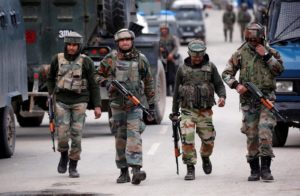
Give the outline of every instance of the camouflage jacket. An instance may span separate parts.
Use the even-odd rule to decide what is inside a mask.
[[[251,20],[251,16],[249,12],[248,11],[244,11],[240,10],[238,13],[237,22],[240,24],[248,24]]]
[[[259,89],[268,94],[273,93],[276,87],[275,81],[275,77],[281,74],[284,69],[282,61],[280,55],[276,50],[269,47],[265,46],[269,53],[268,57],[262,57],[258,55],[254,49],[250,48],[246,41],[232,56],[229,60],[225,69],[222,74],[222,77],[224,81],[230,88],[235,89],[238,84],[244,84],[247,82],[251,82],[255,84]],[[247,94],[241,96],[241,103],[247,102]],[[235,78],[235,74],[240,70],[239,81]]]
[[[209,61],[207,53],[204,57],[204,61],[199,65],[193,66],[191,63],[191,57],[185,58],[184,65],[179,67],[176,76],[174,92],[173,99],[173,103],[172,112],[178,112],[180,107],[186,107],[185,105],[186,99],[193,99],[192,102],[196,103],[196,108],[198,109],[203,108],[207,108],[211,107],[215,104],[214,97],[214,92],[220,97],[226,98],[226,92],[225,87],[216,67],[213,63]],[[181,92],[183,88],[184,91],[185,86],[189,86],[190,84],[193,89],[190,91],[195,95],[187,96],[183,97]],[[209,85],[201,85],[206,82]],[[192,73],[192,76],[188,75]],[[201,86],[199,90],[197,88]],[[199,94],[196,93],[199,92]]]
[[[165,49],[167,51],[165,51],[167,55],[170,54],[176,55],[178,51],[178,41],[176,37],[169,34],[166,38],[162,37],[160,37],[159,46]],[[163,54],[160,55],[164,56]]]
[[[97,70],[97,75],[96,80],[101,86],[105,86],[109,90],[112,80],[116,79],[116,61],[121,60],[125,61],[130,62],[134,61],[138,63],[138,72],[140,80],[139,79],[140,85],[138,90],[132,92],[136,97],[140,98],[144,105],[146,98],[148,104],[154,104],[155,94],[154,83],[151,71],[150,65],[147,59],[143,54],[138,51],[134,49],[131,57],[124,58],[121,53],[118,53],[115,49],[110,53],[101,61],[100,65]],[[108,92],[109,94],[110,102],[111,106],[113,105],[117,107],[128,107],[132,106],[128,100],[124,102],[124,97],[117,90],[112,92]],[[127,88],[131,84],[126,84]],[[127,77],[130,78],[130,76]]]
[[[236,16],[234,12],[232,11],[226,11],[225,13],[224,11],[223,18],[223,23],[226,25],[231,25],[231,26],[235,23],[236,19]]]

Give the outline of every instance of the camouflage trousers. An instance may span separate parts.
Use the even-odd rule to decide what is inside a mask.
[[[265,156],[274,157],[272,146],[272,132],[276,124],[276,118],[266,107],[261,105],[257,106],[244,105],[241,107],[243,114],[243,118],[241,132],[247,135],[247,147],[248,153],[246,157],[248,162],[255,158],[259,156]]]
[[[204,157],[208,157],[212,154],[216,133],[213,126],[212,119],[213,111],[210,109],[188,109],[182,108],[182,112],[180,125],[182,133],[182,139],[183,161],[184,164],[190,164],[195,165],[197,162],[197,154],[195,148],[195,132],[197,133],[201,140],[200,156]]]
[[[73,160],[80,160],[81,149],[81,145],[82,131],[85,123],[85,119],[86,115],[85,114],[87,103],[80,103],[71,105],[67,105],[57,101],[55,110],[57,133],[58,131],[58,151],[60,152],[69,151],[69,139],[71,139],[71,147],[69,155],[69,158]]]
[[[112,116],[110,120],[112,132],[115,134],[115,140],[116,156],[115,160],[118,168],[124,168],[130,166],[136,165],[142,167],[142,140],[141,135],[145,128],[145,125],[142,119],[143,113],[141,109],[137,107],[133,107],[127,110],[122,110],[124,109],[111,108]]]

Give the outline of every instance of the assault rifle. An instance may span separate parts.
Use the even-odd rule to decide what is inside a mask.
[[[300,128],[300,124],[299,122],[289,121],[288,120],[286,116],[282,116],[278,110],[272,103],[271,101],[267,99],[261,91],[251,82],[246,82],[246,83],[244,86],[248,89],[250,93],[256,97],[262,104],[274,114],[281,120],[285,123],[286,123],[290,126],[298,128]]]
[[[172,122],[173,136],[172,136],[174,140],[174,148],[176,164],[177,172],[175,173],[179,174],[179,172],[178,157],[179,157],[181,153],[180,152],[180,148],[178,144],[180,138],[181,141],[182,137],[180,126],[180,119],[179,119],[174,120],[173,118]],[[171,120],[172,118],[174,116],[171,116]]]
[[[53,146],[52,148],[55,153],[55,145],[54,136],[55,130],[54,115],[54,108],[53,97],[51,94],[48,98],[48,104],[49,120],[49,128],[51,136]]]
[[[151,116],[149,112],[145,106],[129,91],[118,81],[116,80],[112,80],[112,86],[113,84],[122,95],[130,100],[134,105],[139,107],[149,116]]]

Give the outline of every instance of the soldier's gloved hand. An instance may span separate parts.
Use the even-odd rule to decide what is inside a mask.
[[[174,112],[169,114],[169,119],[172,121],[178,121],[179,119],[180,113],[178,112]]]
[[[155,118],[155,105],[154,104],[150,104],[149,106],[149,110],[148,111],[150,115],[147,115],[147,120],[149,121],[153,121]]]
[[[117,90],[115,86],[113,84],[109,84],[107,88],[107,90],[110,94],[111,93]]]

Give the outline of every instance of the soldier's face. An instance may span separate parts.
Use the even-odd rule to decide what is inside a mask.
[[[201,55],[192,55],[191,57],[191,61],[192,65],[197,65],[202,63],[204,57]]]
[[[166,36],[164,35],[168,35],[168,29],[166,28],[161,28],[160,32],[161,30],[161,35]]]
[[[131,49],[133,44],[132,39],[128,38],[124,38],[126,39],[121,39],[118,41],[118,45],[120,49],[126,51]]]
[[[78,44],[70,43],[68,44],[67,45],[67,51],[69,55],[75,55],[77,52],[79,48]]]
[[[259,40],[261,39],[255,38],[248,38],[247,41],[251,46],[255,48],[255,47],[259,45],[261,41]]]

